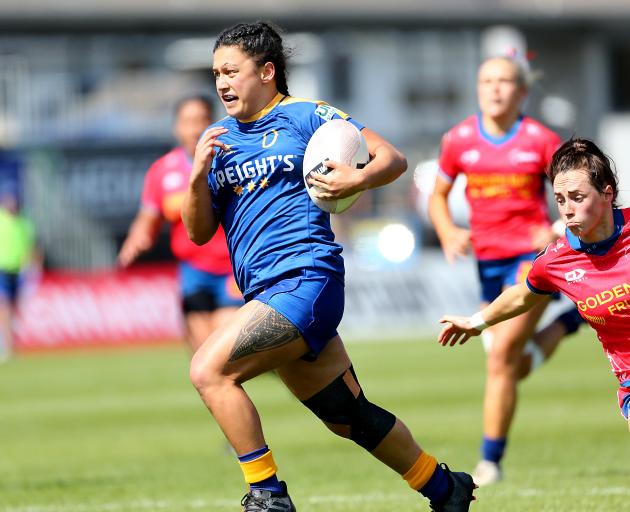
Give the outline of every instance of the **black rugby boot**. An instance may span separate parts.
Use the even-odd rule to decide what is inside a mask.
[[[477,486],[470,475],[464,472],[451,472],[446,464],[441,464],[442,468],[447,472],[450,481],[449,484],[450,489],[446,499],[440,502],[431,501],[430,505],[433,512],[468,512],[470,504],[475,498],[472,493]]]
[[[283,489],[281,493],[276,493],[266,490],[255,489],[246,494],[241,501],[242,508],[242,512],[296,512],[296,509],[288,493],[286,483],[282,480],[280,483]]]

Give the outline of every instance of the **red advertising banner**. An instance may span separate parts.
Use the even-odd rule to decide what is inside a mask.
[[[175,265],[146,265],[123,270],[109,270],[98,272],[47,272],[32,290],[26,292],[22,298],[16,323],[16,348],[20,350],[65,347],[116,345],[153,342],[169,342],[183,338],[183,331]]]

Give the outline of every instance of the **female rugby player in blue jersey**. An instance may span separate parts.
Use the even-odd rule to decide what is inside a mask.
[[[301,166],[305,148],[313,132],[327,120],[344,118],[362,130],[373,160],[361,171],[331,161],[328,165],[337,172],[311,179],[322,190],[320,198],[335,199],[392,182],[406,169],[406,158],[383,138],[326,104],[289,97],[286,76],[286,56],[281,36],[269,24],[260,22],[237,25],[223,31],[215,42],[213,67],[217,92],[229,116],[209,128],[198,142],[182,216],[191,240],[201,245],[208,241],[221,223],[225,230],[237,280],[247,302],[226,327],[208,337],[191,362],[191,380],[234,449],[250,489],[241,502],[246,512],[266,510],[295,511],[284,482],[277,481],[275,463],[265,440],[258,412],[241,385],[246,381],[274,369],[292,393],[338,435],[351,439],[398,473],[416,490],[429,498],[433,511],[468,511],[474,487],[470,474],[451,472],[419,447],[404,424],[390,413],[367,401],[337,330],[344,307],[344,271],[340,245],[335,243],[328,214],[317,208],[306,193]]]

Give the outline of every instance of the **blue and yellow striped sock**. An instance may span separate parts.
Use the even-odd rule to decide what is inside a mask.
[[[238,457],[240,465],[246,481],[249,485],[251,489],[256,489],[267,490],[273,492],[282,492],[283,490],[276,475],[277,467],[274,460],[272,454],[267,445],[263,447]]]
[[[445,499],[449,492],[449,480],[447,472],[438,464],[436,458],[423,452],[414,464],[403,476],[411,488],[419,492],[433,502],[441,502]]]

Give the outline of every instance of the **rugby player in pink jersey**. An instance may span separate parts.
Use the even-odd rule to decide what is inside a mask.
[[[121,266],[126,267],[135,261],[139,255],[153,247],[157,239],[163,221],[171,223],[171,251],[179,263],[179,278],[183,312],[185,316],[188,341],[194,353],[212,332],[243,304],[243,299],[234,279],[224,232],[221,227],[207,244],[199,246],[190,241],[181,218],[181,208],[192,168],[192,160],[197,142],[206,127],[212,123],[212,102],[203,96],[191,96],[178,101],[175,110],[174,134],[180,145],[157,160],[148,170],[145,179],[140,209],[121,248],[118,259]]]
[[[527,76],[523,66],[509,56],[487,59],[479,68],[477,89],[480,113],[467,118],[450,130],[443,138],[435,187],[429,203],[429,213],[446,257],[450,261],[469,252],[471,246],[477,260],[482,303],[490,303],[507,287],[524,280],[536,253],[558,237],[551,228],[545,196],[545,171],[560,140],[559,136],[538,122],[521,114],[521,106],[528,92]],[[577,330],[582,320],[575,309],[562,314],[543,331],[535,333],[536,326],[548,303],[547,299],[519,317],[491,329],[484,335],[484,346],[488,352],[481,459],[472,476],[478,485],[487,485],[502,479],[501,463],[517,401],[517,383],[554,351],[562,337]],[[466,197],[470,206],[470,231],[454,225],[448,207],[448,196],[459,173],[467,177]]]
[[[525,282],[509,288],[490,304],[470,317],[445,315],[440,321],[446,324],[437,340],[443,345],[462,344],[485,329],[537,307],[552,293],[561,292],[574,302],[584,319],[596,332],[619,383],[617,395],[622,414],[628,420],[630,405],[630,208],[620,209],[616,206],[618,182],[610,161],[593,142],[585,139],[572,139],[563,144],[553,157],[549,173],[561,218],[566,225],[565,235],[549,245],[536,258]]]

